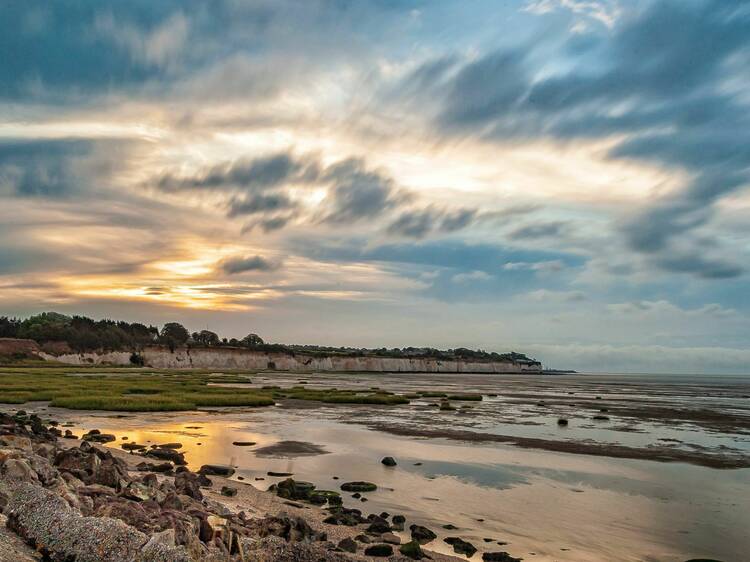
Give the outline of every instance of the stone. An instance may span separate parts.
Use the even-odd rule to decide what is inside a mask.
[[[160,444],[155,447],[162,449],[178,449],[182,448],[182,444],[178,442],[174,442],[170,443]]]
[[[401,545],[401,538],[393,533],[391,532],[386,532],[381,535],[379,539],[386,543],[396,545]]]
[[[567,426],[569,422],[568,421],[567,419],[561,418],[559,420],[558,418],[557,424],[560,426]]]
[[[391,528],[388,522],[384,519],[378,516],[376,516],[371,519],[371,524],[367,527],[366,532],[372,534],[378,535],[384,533],[390,532]]]
[[[375,544],[377,545],[372,545],[366,548],[364,552],[365,556],[378,557],[390,557],[393,553],[393,549],[391,545],[385,544]]]
[[[358,548],[356,541],[348,537],[341,540],[338,544],[338,548],[346,552],[355,553],[357,552]]]
[[[200,467],[199,473],[209,476],[220,476],[227,477],[231,476],[235,473],[235,469],[230,466],[224,465],[207,464]]]
[[[314,484],[308,482],[296,481],[290,478],[288,478],[276,485],[276,494],[280,497],[291,500],[309,500],[315,488]]]
[[[417,541],[421,545],[427,544],[437,538],[437,535],[429,529],[423,526],[417,525],[411,525],[410,527],[411,535],[412,539]]]
[[[470,543],[458,537],[448,537],[444,539],[444,542],[452,546],[455,553],[464,555],[470,558],[476,553],[477,549]]]
[[[511,556],[506,552],[486,552],[482,554],[482,560],[485,562],[521,562],[522,558],[516,558]]]
[[[145,445],[138,444],[136,443],[129,442],[127,443],[122,443],[121,446],[122,449],[128,451],[132,451],[143,450],[147,449]]]
[[[232,487],[228,486],[223,486],[221,489],[221,495],[224,496],[228,497],[232,497],[236,496],[238,492],[237,488]]]
[[[169,448],[155,448],[157,449],[152,449],[146,452],[146,456],[165,461],[169,461],[179,466],[188,464],[187,463],[184,458],[184,454]]]
[[[412,559],[419,560],[425,558],[426,556],[422,550],[418,542],[413,540],[401,546],[399,550],[400,553],[405,556]]]
[[[20,459],[8,458],[2,468],[3,476],[13,482],[22,482],[31,483],[38,482],[39,479],[37,473],[30,467],[28,463]]]
[[[382,464],[389,467],[394,467],[398,464],[397,463],[393,457],[387,456],[388,457],[384,457],[381,461]]]
[[[114,435],[110,434],[95,433],[95,434],[89,433],[82,436],[83,441],[91,441],[99,443],[106,443],[116,441],[116,437]]]
[[[179,493],[200,501],[204,498],[200,488],[199,476],[188,471],[184,471],[176,474],[174,481],[175,491]]]
[[[256,442],[246,441],[235,441],[232,443],[234,446],[245,447],[252,446],[256,445]]]
[[[281,472],[268,471],[266,475],[273,477],[288,477],[293,476],[293,473]]]
[[[362,481],[355,481],[351,482],[346,482],[340,486],[341,490],[349,492],[371,492],[377,490],[377,486],[374,483]]]

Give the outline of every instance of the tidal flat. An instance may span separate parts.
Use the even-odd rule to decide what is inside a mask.
[[[191,470],[211,462],[236,466],[235,480],[265,490],[288,474],[324,489],[337,489],[340,482],[363,480],[378,483],[378,491],[363,494],[366,502],[343,493],[344,505],[375,513],[399,513],[439,534],[429,549],[454,554],[444,539],[454,535],[473,543],[481,552],[501,549],[523,559],[568,561],[635,560],[683,561],[694,557],[729,561],[742,560],[750,546],[750,378],[631,375],[577,375],[551,376],[396,374],[191,373],[191,384],[203,376],[210,394],[271,396],[274,406],[196,406],[177,412],[84,411],[56,406],[45,400],[3,405],[3,411],[25,410],[56,421],[77,435],[93,429],[117,436],[109,447],[121,448],[122,443],[159,444],[178,441]],[[128,389],[140,377],[181,377],[186,373],[123,372],[89,369],[75,373],[66,369],[64,374],[106,385],[107,376]],[[344,402],[346,396],[385,396],[391,403]],[[397,461],[396,467],[384,466],[380,460],[389,455]],[[320,400],[335,395],[343,402]],[[453,409],[439,408],[446,399]]]

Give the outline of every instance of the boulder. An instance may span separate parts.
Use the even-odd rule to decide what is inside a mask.
[[[448,537],[444,539],[444,542],[452,546],[455,553],[464,555],[470,558],[476,553],[477,549],[470,543],[458,537]]]
[[[385,543],[396,545],[401,545],[401,538],[393,533],[391,532],[387,532],[380,535],[380,540]]]
[[[235,473],[235,469],[233,467],[226,465],[222,465],[209,464],[201,466],[199,473],[204,475],[211,476],[211,475],[216,476],[230,477]]]
[[[393,549],[391,545],[385,544],[377,544],[369,546],[365,549],[364,553],[366,556],[377,557],[390,557],[393,553]]]
[[[412,540],[415,540],[421,545],[427,544],[437,538],[437,535],[429,529],[423,526],[417,525],[410,525],[411,536]]]
[[[315,488],[314,484],[302,481],[296,481],[290,478],[288,478],[276,485],[276,494],[280,497],[290,500],[308,500]]]
[[[341,540],[338,544],[338,548],[346,552],[352,553],[356,553],[358,549],[358,545],[357,545],[356,541],[348,537]]]
[[[389,467],[394,467],[398,464],[397,463],[393,457],[387,456],[388,457],[384,457],[381,461],[382,464]]]
[[[187,464],[184,458],[184,454],[169,448],[155,448],[157,449],[152,449],[146,452],[146,456],[166,461],[169,461],[178,466],[185,465]]]
[[[400,547],[399,552],[403,555],[411,559],[420,560],[427,557],[421,549],[420,544],[416,541],[413,540],[407,543],[406,543]]]

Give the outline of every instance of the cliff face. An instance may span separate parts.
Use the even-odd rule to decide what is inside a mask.
[[[315,371],[350,372],[423,372],[454,373],[541,373],[541,365],[537,363],[446,361],[429,358],[351,357],[329,356],[324,357],[301,354],[290,355],[281,353],[270,353],[239,349],[180,348],[172,352],[165,348],[155,346],[144,349],[140,354],[146,366],[157,368],[186,368],[272,370],[304,372]],[[47,359],[75,365],[96,364],[130,365],[131,352],[48,354],[40,351],[39,355]]]

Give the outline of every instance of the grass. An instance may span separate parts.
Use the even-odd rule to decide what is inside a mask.
[[[70,409],[141,412],[193,410],[202,407],[261,407],[274,405],[276,400],[290,398],[336,404],[396,405],[410,403],[407,397],[380,390],[361,391],[329,389],[309,389],[301,385],[285,389],[277,386],[249,387],[251,380],[246,375],[211,372],[98,367],[0,368],[0,403],[19,404],[35,401],[49,401],[51,406]],[[237,386],[221,386],[228,384]]]

